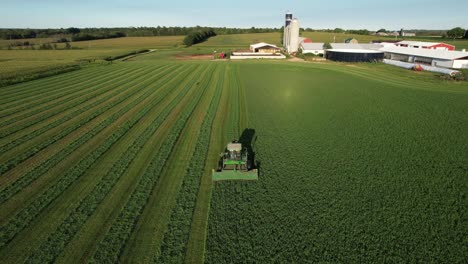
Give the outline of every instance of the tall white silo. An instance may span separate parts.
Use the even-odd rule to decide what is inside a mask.
[[[290,28],[290,36],[289,49],[289,53],[294,53],[298,51],[299,45],[299,33],[300,27],[298,19],[294,19],[291,21]]]

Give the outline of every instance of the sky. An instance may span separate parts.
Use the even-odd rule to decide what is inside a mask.
[[[448,29],[459,26],[468,29],[468,0],[391,0],[338,0],[330,1],[304,0],[298,1],[276,0],[258,1],[246,0],[227,1],[213,0],[132,0],[0,0],[0,28],[48,28],[87,27],[191,26],[232,27],[281,27],[284,22],[284,12],[291,11],[300,21],[301,27],[317,29],[336,28],[377,30],[383,28],[389,30],[404,29]]]

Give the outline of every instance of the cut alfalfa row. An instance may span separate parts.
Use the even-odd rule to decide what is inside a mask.
[[[180,91],[176,91],[178,94],[176,98],[172,100],[168,106],[163,109],[163,112],[159,113],[141,135],[132,143],[115,164],[94,188],[92,192],[81,201],[79,206],[73,211],[69,215],[57,229],[26,262],[31,263],[41,263],[50,262],[56,259],[68,243],[87,220],[91,216],[102,201],[125,172],[138,154],[141,149],[165,120],[166,118],[173,109],[187,93],[191,87],[187,86]],[[155,100],[156,106],[159,105],[177,86],[178,82],[169,84]],[[175,76],[171,76],[173,80],[180,80],[179,75],[188,73],[193,70],[193,66],[184,71],[179,73]],[[198,74],[200,71],[195,71],[192,75]],[[43,254],[43,252],[48,252],[48,254]]]
[[[60,179],[56,184],[52,186],[43,193],[28,206],[24,208],[5,225],[0,228],[0,247],[2,247],[11,240],[14,236],[28,225],[34,218],[38,214],[52,201],[57,197],[78,178],[101,156],[137,122],[146,112],[150,110],[154,104],[150,103],[143,107],[144,111],[140,111],[138,115],[134,116],[129,120],[123,124],[100,145],[66,173]],[[157,90],[150,89],[135,100],[103,122],[94,130],[87,133],[84,138],[79,138],[86,141],[94,136],[103,129],[114,122],[127,112],[133,109],[144,101],[148,101],[151,95],[155,94]],[[75,150],[82,143],[79,139],[71,151]],[[145,87],[144,83],[141,87]]]
[[[104,91],[112,90],[113,86],[107,85],[111,82],[117,81],[120,79],[124,80],[126,79],[116,73],[106,78],[104,82],[100,79],[95,79],[97,85],[92,85],[87,88],[83,89],[76,93],[68,93],[67,96],[63,96],[54,102],[48,102],[44,104],[34,102],[34,106],[30,106],[27,112],[12,115],[11,118],[1,123],[2,129],[0,132],[0,137],[6,137],[12,134],[58,114],[62,113],[62,112],[79,105],[94,97],[94,95]],[[105,89],[101,89],[101,87],[105,87]],[[115,75],[119,76],[116,79]]]
[[[219,105],[224,83],[224,73],[218,82],[215,94],[200,129],[199,135],[193,156],[183,181],[182,186],[177,196],[176,204],[172,211],[170,220],[161,245],[161,254],[155,262],[160,263],[183,263],[186,254],[187,244],[189,239],[193,214],[195,208],[197,195],[200,185],[200,179],[204,172],[205,164],[209,147],[213,122]]]
[[[7,144],[0,146],[0,153],[5,153],[11,149],[38,136],[47,131],[64,123],[69,120],[75,118],[84,112],[107,101],[126,90],[126,88],[122,86],[120,89],[118,88],[122,82],[117,82],[116,85],[118,86],[111,86],[107,89],[100,89],[98,94],[93,94],[92,96],[85,98],[81,104],[71,105],[69,109],[64,110],[60,109],[55,113],[64,117],[62,117],[36,130],[32,131],[26,131],[20,130],[24,135],[20,137],[13,140],[10,140]],[[41,117],[36,119],[34,123],[38,123],[49,118],[50,116],[45,117],[41,116]],[[69,113],[63,112],[69,110],[73,112]],[[12,135],[15,137],[19,130]],[[27,128],[30,128],[33,124]]]
[[[24,102],[29,102],[34,98],[41,98],[44,96],[54,95],[59,92],[63,91],[76,86],[78,80],[85,80],[90,81],[96,77],[101,76],[103,72],[109,71],[104,67],[100,69],[95,69],[92,71],[82,69],[82,70],[67,74],[62,75],[58,78],[50,77],[50,78],[14,85],[0,89],[0,105],[1,103],[0,112],[0,117],[4,117],[3,111]],[[14,89],[5,92],[10,87]],[[88,79],[86,76],[92,77]]]
[[[37,145],[33,148],[29,148],[26,152],[16,155],[11,159],[4,163],[0,167],[0,174],[2,174],[14,167],[18,164],[31,157],[40,151],[44,149],[49,146],[88,122],[106,111],[110,109],[117,104],[125,101],[125,99],[132,95],[131,93],[126,95],[128,97],[124,97],[113,103],[106,106],[98,111],[94,112],[92,115],[85,118],[79,122],[80,126],[76,126],[75,129],[67,129],[58,134],[51,138]],[[129,82],[125,79],[122,80],[122,85],[126,85],[130,83],[137,83],[139,79],[145,78],[143,73],[140,77]],[[2,197],[3,189],[0,193],[0,197]],[[145,87],[141,86],[142,90]]]
[[[22,114],[21,111],[26,111],[31,112],[31,109],[36,106],[42,104],[46,104],[54,100],[60,100],[64,97],[70,95],[72,91],[75,93],[81,91],[83,85],[89,85],[93,84],[98,83],[103,79],[109,80],[115,74],[119,72],[125,72],[127,69],[120,69],[114,72],[102,71],[106,74],[99,72],[101,74],[96,74],[92,73],[91,76],[87,77],[85,75],[79,79],[71,79],[72,83],[67,85],[67,82],[51,86],[55,89],[49,93],[42,94],[31,91],[32,96],[28,97],[23,97],[19,100],[4,105],[0,112],[0,118],[4,119],[4,118],[17,115]],[[5,122],[4,120],[2,124]]]
[[[79,118],[83,118],[84,120],[83,114],[88,112],[99,105],[107,102],[108,104],[116,100],[121,96],[125,95],[125,92],[128,91],[125,81],[120,81],[115,84],[111,90],[101,96],[106,96],[103,98],[95,97],[88,101],[89,105],[85,104],[77,106],[75,112],[58,114],[63,117],[59,119],[51,119],[52,122],[47,124],[47,119],[45,125],[35,130],[30,129],[12,134],[18,138],[10,140],[7,144],[0,146],[0,153],[5,153],[14,148],[16,153],[18,153],[18,149],[16,147],[26,142],[29,144],[31,139],[35,138],[44,133],[49,135],[53,129],[64,125],[67,121]],[[72,126],[76,129],[80,127],[85,123],[80,119],[78,123],[68,124],[65,130],[73,131]],[[69,134],[60,129],[60,133],[56,134],[54,132],[53,137],[57,140]],[[38,149],[38,144],[44,145],[38,141],[34,148]],[[28,145],[24,145],[23,148]]]
[[[172,127],[171,132],[167,137],[159,152],[152,159],[149,166],[142,177],[138,181],[136,188],[130,197],[127,203],[119,215],[114,221],[109,231],[99,245],[91,261],[93,262],[112,261],[117,261],[121,254],[126,242],[134,228],[154,187],[158,180],[162,170],[168,158],[186,123],[205,92],[210,78],[210,77],[204,79],[198,88],[202,87],[192,99],[190,103],[180,115],[175,125]],[[210,73],[214,71],[213,67],[210,67]]]

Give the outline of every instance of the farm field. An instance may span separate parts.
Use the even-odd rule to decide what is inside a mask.
[[[140,39],[142,48],[162,47],[158,51],[122,62],[91,67],[55,76],[0,88],[0,258],[3,263],[71,263],[106,262],[163,263],[300,262],[305,259],[311,262],[462,262],[466,257],[466,165],[468,89],[465,83],[444,82],[424,73],[419,74],[382,65],[360,64],[356,65],[277,62],[223,62],[173,60],[177,54],[201,53],[218,45],[225,47],[236,40],[220,36],[189,49],[168,48],[173,39],[153,43],[151,39]],[[211,183],[211,171],[226,143],[246,133],[255,133],[255,151],[260,170],[259,181]],[[115,45],[130,49],[137,47],[109,41],[101,41],[88,51],[118,52]],[[76,50],[85,56],[86,50]]]
[[[176,36],[174,37],[131,37],[90,41],[72,42],[71,46],[78,49],[70,50],[12,50],[0,49],[0,78],[4,78],[12,75],[23,75],[45,70],[72,65],[78,65],[83,62],[92,61],[98,61],[108,57],[114,57],[145,49],[166,49],[174,47],[181,44],[183,36]],[[5,46],[11,41],[0,41],[0,47]],[[63,48],[65,44],[57,44],[58,48]],[[43,39],[38,39],[33,43],[38,43]],[[51,41],[49,38],[43,41]],[[34,41],[30,39],[27,41]]]

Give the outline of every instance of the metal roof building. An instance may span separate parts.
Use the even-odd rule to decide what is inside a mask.
[[[458,69],[463,68],[468,68],[468,53],[460,51],[454,51],[431,49],[424,49],[404,47],[394,47],[389,46],[379,49],[385,53],[385,57],[388,59],[412,63],[418,63],[437,67],[450,68],[454,68]]]
[[[280,48],[275,45],[262,42],[260,43],[258,43],[250,45],[250,49],[252,52],[269,53],[273,53],[280,52],[281,50]]]
[[[364,44],[346,43],[330,43],[332,49],[356,49],[361,50],[365,49],[374,50],[379,50],[384,45],[378,44],[372,44],[374,43]]]
[[[444,43],[434,42],[430,42],[412,41],[401,41],[396,43],[397,46],[402,47],[403,47],[426,49],[445,50],[455,50],[455,46]]]
[[[323,54],[324,52],[324,47],[323,49],[324,43],[301,43],[300,49],[301,49],[303,54]]]

